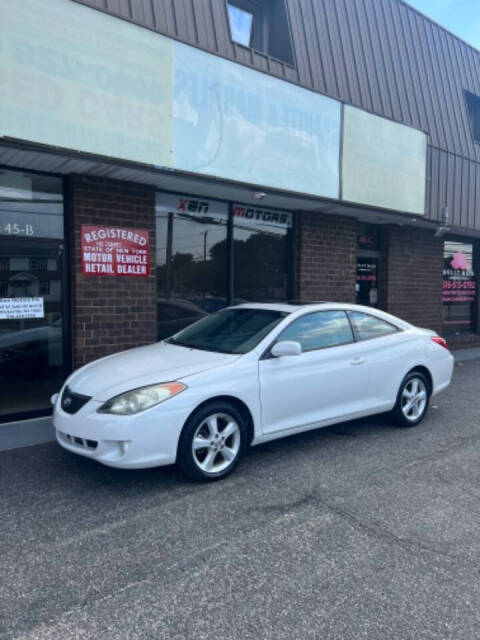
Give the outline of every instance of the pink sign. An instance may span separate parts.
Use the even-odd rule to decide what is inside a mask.
[[[466,255],[460,251],[456,253],[453,256],[451,263],[451,267],[454,269],[468,270],[469,267]]]
[[[462,251],[458,251],[449,258],[450,261],[449,268],[444,269],[442,302],[447,303],[462,303],[466,302],[470,303],[475,301],[476,285],[474,274],[470,267],[467,257]]]
[[[114,227],[94,226],[81,226],[82,273],[86,275],[109,276],[130,276],[145,277],[149,275],[149,236],[147,230],[131,229]]]

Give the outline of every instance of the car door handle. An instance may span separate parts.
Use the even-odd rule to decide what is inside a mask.
[[[365,363],[365,359],[358,357],[352,360],[350,364],[353,365],[361,365]]]

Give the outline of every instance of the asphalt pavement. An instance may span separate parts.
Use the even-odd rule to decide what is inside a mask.
[[[453,386],[433,401],[428,419],[416,429],[396,429],[384,416],[358,421],[254,447],[233,475],[221,482],[205,485],[189,484],[172,468],[129,472],[110,469],[64,451],[54,443],[0,452],[0,638],[67,640],[71,639],[234,640],[433,639],[476,640],[480,635],[480,360],[457,362]]]

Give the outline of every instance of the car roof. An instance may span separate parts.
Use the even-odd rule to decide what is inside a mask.
[[[229,308],[250,308],[270,310],[274,310],[285,313],[298,313],[299,316],[313,311],[326,310],[348,310],[361,312],[376,316],[405,329],[413,326],[401,319],[388,313],[372,307],[348,303],[328,302],[302,302],[300,303],[245,303]]]

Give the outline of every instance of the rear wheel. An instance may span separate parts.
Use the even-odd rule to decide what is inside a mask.
[[[428,409],[430,394],[430,390],[428,381],[424,375],[417,371],[411,371],[403,380],[399,390],[395,407],[393,413],[395,419],[398,426],[403,427],[413,427],[419,424],[424,418]]]
[[[195,412],[186,423],[181,436],[178,451],[178,465],[182,473],[190,479],[197,481],[206,481],[219,479],[230,473],[237,465],[246,447],[247,437],[247,429],[243,418],[239,411],[232,405],[222,402],[212,402]]]

